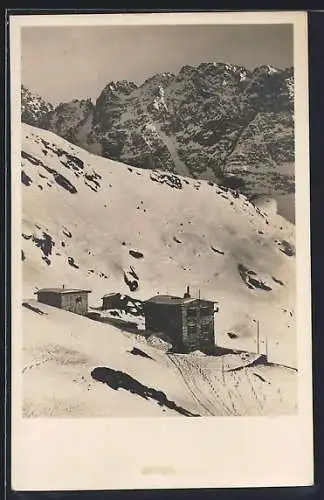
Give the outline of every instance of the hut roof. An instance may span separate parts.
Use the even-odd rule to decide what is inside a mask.
[[[91,293],[91,290],[85,289],[78,289],[58,288],[42,288],[33,293],[36,293],[34,294],[45,293],[54,293],[59,294],[78,293],[82,293],[80,292],[87,293]]]
[[[188,298],[178,297],[179,296],[161,295],[157,295],[147,300],[146,302],[151,303],[167,305],[177,305],[185,303],[191,302],[198,299],[192,297]]]

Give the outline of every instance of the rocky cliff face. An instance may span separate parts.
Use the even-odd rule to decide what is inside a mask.
[[[24,123],[34,126],[47,129],[49,125],[48,120],[49,113],[53,111],[53,106],[47,102],[38,95],[33,93],[23,85],[21,87],[21,118]]]
[[[261,66],[250,72],[243,67],[219,63],[203,63],[196,67],[184,66],[177,75],[170,73],[156,74],[139,86],[129,81],[110,82],[103,90],[94,104],[89,100],[62,104],[55,108],[40,106],[44,113],[32,113],[34,123],[29,118],[29,108],[26,89],[23,93],[24,109],[22,115],[22,121],[47,129],[92,152],[141,168],[160,169],[198,179],[217,180],[239,189],[249,196],[264,194],[281,195],[294,192],[294,170],[293,69],[278,70],[270,66]]]

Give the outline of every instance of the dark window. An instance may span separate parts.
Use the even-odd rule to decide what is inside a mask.
[[[188,309],[187,312],[187,317],[195,317],[197,313],[196,309]]]
[[[196,336],[197,334],[197,330],[196,326],[194,326],[188,325],[188,336]]]
[[[211,312],[209,308],[202,308],[200,311],[200,315],[203,316],[208,316],[212,313]]]

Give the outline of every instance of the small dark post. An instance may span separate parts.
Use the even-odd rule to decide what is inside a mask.
[[[258,355],[260,353],[259,340],[259,320],[257,320],[257,351]]]

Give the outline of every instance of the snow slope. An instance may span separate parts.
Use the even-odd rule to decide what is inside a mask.
[[[290,414],[295,413],[297,399],[296,388],[297,374],[292,370],[278,366],[250,366],[234,372],[224,372],[224,367],[231,355],[216,357],[193,355],[170,355],[137,339],[125,335],[114,327],[30,300],[25,303],[23,309],[23,320],[25,329],[23,361],[23,390],[24,394],[23,411],[25,417],[53,416],[58,417],[96,417],[111,416],[115,417],[192,416],[220,416]]]
[[[168,173],[132,168],[111,160],[95,156],[71,144],[52,133],[22,124],[22,179],[23,195],[22,248],[24,299],[32,298],[35,288],[59,286],[91,288],[90,305],[98,305],[101,295],[118,290],[144,300],[157,293],[183,294],[186,285],[190,285],[192,293],[218,302],[219,310],[215,317],[216,341],[218,345],[256,352],[256,332],[259,321],[261,347],[264,353],[268,341],[269,359],[274,362],[296,367],[294,226],[278,215],[266,216],[242,195],[237,195],[211,182],[188,179]],[[130,250],[141,252],[142,257],[136,258],[130,254]]]

